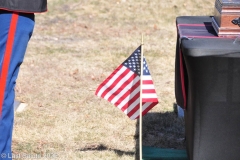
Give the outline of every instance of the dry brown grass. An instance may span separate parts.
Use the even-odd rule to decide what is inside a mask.
[[[99,98],[94,95],[95,89],[107,76],[135,50],[141,42],[141,33],[144,33],[144,51],[156,88],[160,103],[151,110],[143,119],[143,144],[149,146],[184,149],[184,128],[182,120],[173,113],[174,93],[174,68],[176,33],[175,20],[177,16],[189,15],[212,15],[214,0],[204,0],[200,2],[196,0],[185,1],[181,0],[168,0],[164,1],[152,0],[115,0],[111,1],[103,0],[82,1],[72,0],[49,0],[49,9],[48,13],[36,15],[36,22],[35,31],[29,44],[25,59],[20,71],[16,89],[16,99],[28,104],[27,110],[22,113],[17,113],[15,117],[15,123],[13,139],[13,153],[39,154],[50,153],[58,154],[56,159],[78,159],[91,160],[124,159],[128,160],[135,159],[135,152],[138,145],[138,122],[130,120],[119,110],[105,100]]]

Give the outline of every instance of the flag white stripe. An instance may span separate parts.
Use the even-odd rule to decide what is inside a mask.
[[[120,75],[127,69],[124,65],[109,81],[100,89],[97,95],[97,96],[101,96],[104,91],[110,86],[114,83],[114,82],[119,76]]]
[[[138,105],[140,100],[140,98],[137,98],[125,111],[124,109],[124,113],[127,114],[133,109],[137,106],[135,105]]]
[[[119,89],[123,84],[125,82],[133,75],[133,72],[130,71],[127,75],[123,76],[125,77],[123,78],[109,91],[104,97],[104,99],[108,99],[111,95]]]
[[[137,118],[135,117],[138,117],[140,114],[140,109],[139,109],[129,118],[133,120]],[[145,108],[149,108],[147,107],[150,106],[152,102],[149,102],[145,103],[142,107],[142,112],[145,112],[143,111],[147,109]]]
[[[143,84],[142,87],[143,91],[145,88],[146,90],[149,89],[155,89],[154,86],[155,85],[149,85]]]
[[[152,80],[152,77],[149,75],[144,75],[142,79],[145,80]]]
[[[128,91],[133,87],[131,86],[134,86],[139,80],[140,79],[139,76],[137,76],[132,80],[134,81],[132,81],[118,94],[111,100],[111,103],[115,104],[118,100],[120,98]]]
[[[120,109],[128,102],[138,93],[140,92],[140,86],[138,87],[130,94],[128,94],[130,95],[126,97],[117,107]]]
[[[142,97],[145,98],[157,98],[157,95],[152,93],[145,93],[147,94],[142,94]]]

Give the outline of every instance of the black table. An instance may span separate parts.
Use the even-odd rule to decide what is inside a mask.
[[[240,42],[234,38],[226,37],[218,37],[215,32],[211,24],[212,20],[212,17],[204,16],[183,16],[181,17],[177,17],[176,22],[178,35],[176,48],[175,79],[175,92],[177,104],[184,109],[186,142],[189,160],[240,160]]]

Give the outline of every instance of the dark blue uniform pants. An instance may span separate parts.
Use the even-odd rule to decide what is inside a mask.
[[[32,34],[34,26],[34,14],[14,13],[0,10],[0,160],[7,159],[12,159],[11,151],[12,137],[13,124],[14,116],[14,103],[15,93],[14,89],[20,66],[23,61],[28,42]]]

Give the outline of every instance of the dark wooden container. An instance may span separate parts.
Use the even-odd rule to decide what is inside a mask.
[[[219,36],[239,36],[240,34],[240,0],[216,0],[215,2],[214,15],[212,19],[212,24],[214,28],[218,35]]]

